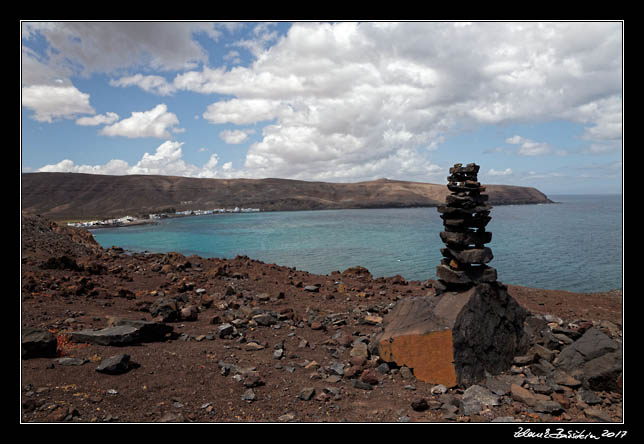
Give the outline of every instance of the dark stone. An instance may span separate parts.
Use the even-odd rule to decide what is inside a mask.
[[[618,380],[622,372],[622,356],[621,351],[604,354],[585,363],[582,368],[583,375],[582,380],[584,387],[596,391],[620,391]]]
[[[486,372],[493,374],[498,374],[510,368],[514,356],[523,353],[525,345],[523,326],[527,313],[508,293],[505,285],[493,284],[480,284],[475,287],[475,294],[462,309],[453,326],[454,363],[460,384],[473,384],[483,379]]]
[[[224,323],[217,328],[217,334],[219,338],[222,338],[226,336],[231,335],[234,333],[234,328],[231,324],[227,323]]]
[[[455,270],[445,265],[442,264],[437,266],[436,273],[438,278],[448,284],[466,284],[487,282],[488,283],[496,281],[497,277],[496,269],[488,266],[471,267],[460,270]]]
[[[443,218],[445,229],[455,231],[466,229],[464,228],[484,228],[491,221],[491,216],[486,215],[482,214],[477,214],[468,217],[452,218],[448,218],[443,215],[441,215],[442,220]]]
[[[533,407],[534,411],[543,413],[556,414],[560,413],[564,411],[563,407],[557,402],[552,400],[538,400]]]
[[[492,237],[492,233],[484,231],[480,232],[475,231],[461,232],[454,232],[444,231],[440,233],[441,240],[448,246],[462,247],[474,244],[475,245],[480,245],[491,242]]]
[[[55,357],[57,352],[57,339],[53,334],[45,330],[28,327],[22,329],[21,336],[21,349],[22,359],[26,359],[44,357]]]
[[[150,306],[149,311],[152,316],[156,318],[160,318],[164,321],[173,321],[179,319],[179,310],[177,302],[174,298],[162,297],[155,300],[153,304]]]
[[[481,248],[474,248],[462,250],[459,250],[451,248],[447,248],[441,249],[444,256],[448,258],[453,259],[462,264],[484,264],[489,262],[493,259],[493,255],[491,249],[487,247]]]
[[[68,256],[64,255],[59,257],[51,257],[45,262],[41,266],[41,268],[46,269],[57,269],[64,270],[79,271],[83,268],[77,264],[76,260]]]
[[[556,366],[569,371],[578,369],[588,361],[590,361],[604,354],[614,352],[619,349],[619,345],[600,330],[596,328],[591,328],[585,332],[583,336],[572,344],[562,349],[556,360]]]
[[[64,358],[59,358],[57,361],[58,364],[64,366],[79,366],[83,365],[89,361],[87,359],[83,359],[68,357],[62,357]]]
[[[97,372],[114,375],[122,374],[126,372],[130,369],[130,356],[127,354],[120,354],[103,359],[99,365],[96,369]]]
[[[451,194],[446,197],[446,203],[451,206],[455,206],[463,208],[473,207],[478,205],[483,204],[488,201],[488,196],[484,194],[475,196],[468,195],[462,194],[463,195],[455,194]]]
[[[412,401],[411,406],[414,411],[424,411],[428,409],[429,405],[426,399],[424,398],[417,398]]]
[[[139,337],[142,342],[148,342],[161,341],[165,339],[166,335],[173,332],[173,327],[167,324],[161,322],[157,322],[138,320],[134,320],[120,319],[113,325],[118,326],[130,326],[138,329]]]
[[[451,174],[467,174],[476,175],[481,167],[474,163],[470,163],[463,167],[461,163],[457,163],[452,167],[450,167],[449,172]]]
[[[358,379],[353,379],[352,382],[352,386],[359,389],[366,390],[373,390],[373,386]]]
[[[465,208],[446,205],[440,206],[438,208],[438,212],[442,214],[447,218],[468,217],[475,213],[485,213],[489,214],[490,209],[493,208],[489,205],[485,204],[482,205],[480,204],[475,206]]]
[[[311,387],[306,387],[301,390],[299,395],[299,399],[306,401],[311,400],[315,393],[315,388]]]
[[[122,346],[129,345],[140,342],[140,338],[139,329],[135,327],[127,325],[121,325],[119,326],[109,327],[99,330],[84,330],[70,333],[70,338],[73,342],[86,343],[108,346]]]

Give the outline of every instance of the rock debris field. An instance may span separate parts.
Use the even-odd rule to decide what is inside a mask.
[[[523,354],[511,357],[510,368],[496,375],[485,374],[474,383],[443,384],[416,378],[413,368],[382,359],[375,339],[382,335],[396,306],[413,297],[436,298],[436,281],[406,281],[400,276],[373,278],[367,269],[358,266],[322,276],[241,256],[229,260],[169,254],[128,253],[117,247],[102,249],[87,231],[61,226],[39,216],[23,213],[21,244],[21,422],[127,422],[489,422],[622,422],[622,291],[582,294],[507,285],[507,291],[525,310],[524,330],[527,340]]]

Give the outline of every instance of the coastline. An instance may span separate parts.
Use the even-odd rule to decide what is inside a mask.
[[[441,205],[433,204],[427,205],[415,205],[393,206],[389,205],[381,206],[330,207],[326,208],[296,209],[261,209],[252,212],[289,212],[312,211],[356,210],[383,209],[433,208],[437,208]],[[86,222],[70,223],[66,224],[78,228],[85,228],[91,230],[103,228],[113,228],[126,227],[140,225],[153,225],[159,223],[154,219],[137,218],[136,220],[130,222],[108,223],[102,223],[89,226],[83,224]],[[225,212],[188,214],[166,214],[161,219],[169,219],[195,216],[212,215],[229,214],[248,213],[244,211],[235,212],[230,210]],[[512,206],[560,204],[562,203],[550,200],[547,202],[522,202],[496,203],[495,206]],[[63,220],[53,220],[58,223],[67,223]],[[187,210],[199,212],[203,210]]]

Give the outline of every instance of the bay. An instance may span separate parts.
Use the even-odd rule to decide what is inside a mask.
[[[133,252],[163,252],[176,251],[186,255],[227,258],[243,255],[269,263],[290,266],[317,274],[326,274],[358,265],[365,267],[376,277],[400,275],[409,280],[435,279],[435,269],[441,259],[440,248],[444,247],[439,236],[443,226],[436,208],[407,208],[403,209],[363,209],[221,214],[165,219],[156,224],[91,230],[96,239],[103,247],[118,246]],[[494,234],[489,245],[495,255],[490,265],[496,268],[500,282],[531,287],[582,292],[596,292],[622,288],[623,266],[622,195],[549,195],[557,204],[495,206],[491,213],[492,219],[486,229]]]

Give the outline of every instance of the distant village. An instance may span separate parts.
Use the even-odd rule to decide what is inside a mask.
[[[243,213],[260,212],[260,208],[242,208],[237,207],[233,208],[222,208],[207,210],[193,210],[177,211],[173,213],[158,213],[150,214],[146,217],[139,218],[132,216],[125,216],[118,218],[99,220],[67,223],[68,226],[88,228],[110,227],[130,225],[149,223],[149,222],[166,218],[174,217],[198,215],[208,215],[224,213]]]

